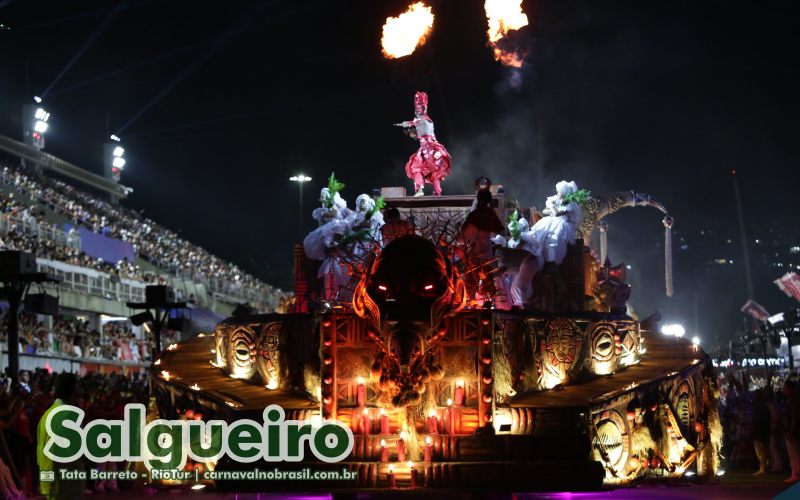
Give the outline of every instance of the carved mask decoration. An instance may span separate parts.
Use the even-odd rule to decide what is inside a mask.
[[[619,362],[619,355],[621,351],[621,346],[620,339],[612,323],[602,322],[591,324],[589,327],[591,337],[591,368],[593,373],[599,375],[606,375],[615,371]]]
[[[261,330],[256,348],[257,354],[257,369],[264,383],[271,389],[277,388],[279,384],[280,370],[280,364],[279,351],[280,343],[281,323],[274,322],[265,324]]]
[[[375,260],[369,272],[364,276],[354,292],[353,304],[355,312],[361,317],[370,318],[377,333],[371,335],[378,349],[372,368],[372,375],[379,389],[388,395],[395,406],[404,406],[418,401],[426,383],[432,378],[440,378],[443,374],[431,350],[443,337],[434,331],[445,316],[459,311],[466,303],[465,285],[449,261],[429,240],[415,236],[406,236],[394,240],[385,247]]]
[[[576,364],[580,354],[583,341],[581,333],[573,322],[565,318],[556,318],[546,324],[540,349],[541,357],[543,384],[545,388],[551,388],[567,380],[572,369]]]
[[[682,432],[687,433],[695,418],[695,406],[691,396],[694,392],[692,388],[690,379],[684,379],[675,386],[672,392],[671,397],[672,406],[674,410],[674,414],[681,428]]]
[[[626,464],[629,452],[629,438],[625,419],[616,410],[610,410],[599,413],[593,416],[595,434],[593,437],[593,448],[595,456],[621,473]]]
[[[248,379],[252,378],[256,371],[255,361],[257,336],[255,331],[249,326],[242,325],[236,327],[231,333],[229,339],[227,370],[234,378]]]

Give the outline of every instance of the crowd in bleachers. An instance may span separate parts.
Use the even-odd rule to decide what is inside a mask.
[[[89,360],[96,359],[131,362],[136,363],[149,361],[153,342],[137,339],[134,335],[127,321],[111,321],[104,324],[101,331],[89,327],[88,322],[61,316],[54,318],[52,327],[48,327],[33,314],[21,313],[19,317],[19,326],[20,352],[24,354],[41,355],[48,355]],[[5,344],[7,340],[7,317],[4,317],[0,326],[0,344]],[[168,345],[176,340],[176,332],[166,330],[162,334],[164,345]]]
[[[0,444],[0,498],[13,499],[33,498],[45,493],[39,479],[37,459],[37,445],[40,450],[44,444],[36,442],[41,434],[37,432],[41,418],[57,398],[83,409],[86,415],[84,424],[97,419],[122,419],[125,403],[147,403],[147,378],[136,373],[131,375],[90,373],[83,376],[63,373],[58,375],[40,369],[33,372],[21,371],[16,382],[0,377],[0,431],[5,439]],[[59,498],[78,498],[87,493],[113,491],[132,485],[103,480],[104,481],[72,482],[63,486],[81,489],[71,496],[62,491]],[[107,470],[123,470],[124,464],[109,463],[99,464],[87,463],[85,467]]]
[[[60,180],[25,173],[7,163],[0,162],[3,183],[15,192],[23,194],[64,217],[76,225],[107,236],[131,243],[137,255],[152,264],[177,276],[189,277],[197,281],[222,280],[248,288],[268,292],[273,288],[244,272],[235,265],[212,255],[204,249],[190,243],[174,232],[158,224],[135,211],[111,204],[97,197],[78,190]],[[41,208],[24,207],[9,198],[10,210],[25,211],[30,217],[41,219]],[[132,263],[125,263],[123,273],[128,276],[138,276],[140,280],[148,278]],[[108,266],[116,263],[91,262],[93,268],[101,267],[106,272]],[[28,245],[39,246],[37,242]]]
[[[0,250],[17,250],[29,252],[39,258],[49,259],[92,269],[122,278],[126,278],[148,283],[156,282],[159,278],[153,273],[142,272],[139,266],[125,260],[115,263],[106,262],[88,255],[78,249],[78,245],[71,244],[71,239],[77,237],[74,229],[66,233],[62,242],[52,238],[42,237],[43,234],[53,234],[64,230],[50,223],[45,217],[43,208],[25,202],[13,193],[0,193],[0,216],[6,229],[0,236]],[[4,176],[3,180],[7,181],[8,177]]]

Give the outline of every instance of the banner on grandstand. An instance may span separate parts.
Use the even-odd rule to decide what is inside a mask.
[[[88,255],[95,258],[101,259],[105,262],[115,264],[124,259],[133,262],[135,257],[134,248],[132,244],[113,238],[96,233],[84,228],[78,228],[81,244],[81,250]],[[65,232],[69,232],[74,227],[70,224],[65,224],[64,227]]]
[[[788,296],[800,301],[800,277],[794,272],[787,273],[777,280],[775,280],[776,285]]]

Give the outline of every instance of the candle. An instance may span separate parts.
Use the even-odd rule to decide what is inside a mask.
[[[401,462],[406,460],[405,440],[406,436],[406,431],[404,430],[400,432],[400,436],[397,442],[397,459]]]
[[[426,436],[425,441],[424,457],[424,461],[427,462],[431,461],[432,457],[432,439],[430,436]]]
[[[437,414],[436,410],[431,410],[428,417],[427,422],[427,430],[429,434],[438,434],[438,421]]]
[[[410,486],[413,488],[417,487],[418,479],[418,472],[414,467],[414,466],[413,462],[409,461],[407,463],[410,469],[410,476],[411,482]]]
[[[364,408],[362,412],[361,424],[362,434],[369,434],[371,430],[371,420],[368,409]]]
[[[385,439],[381,439],[380,443],[381,449],[381,462],[388,462],[389,458],[389,451],[386,445]]]
[[[388,483],[388,487],[391,488],[395,488],[396,486],[396,481],[394,472],[394,468],[393,464],[390,464],[389,467],[387,477]]]
[[[384,409],[380,408],[380,434],[389,434],[389,419]]]
[[[365,405],[366,394],[366,390],[365,381],[363,377],[358,377],[357,382],[358,382],[357,389],[357,406],[361,407]]]
[[[465,392],[464,385],[464,380],[460,379],[456,381],[456,385],[454,393],[454,402],[455,406],[462,406],[464,403]]]
[[[454,434],[453,423],[453,407],[452,409],[453,399],[448,398],[445,418],[445,422],[446,430],[448,434]]]

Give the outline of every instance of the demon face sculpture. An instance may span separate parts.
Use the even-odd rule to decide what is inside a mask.
[[[441,364],[436,360],[434,349],[447,332],[440,326],[445,316],[457,313],[465,306],[467,298],[463,282],[449,261],[429,240],[415,236],[406,236],[394,240],[384,248],[355,289],[353,301],[354,310],[360,317],[371,319],[374,329],[369,335],[377,346],[370,374],[383,400],[398,408],[419,402],[428,382],[440,379],[444,374]]]

